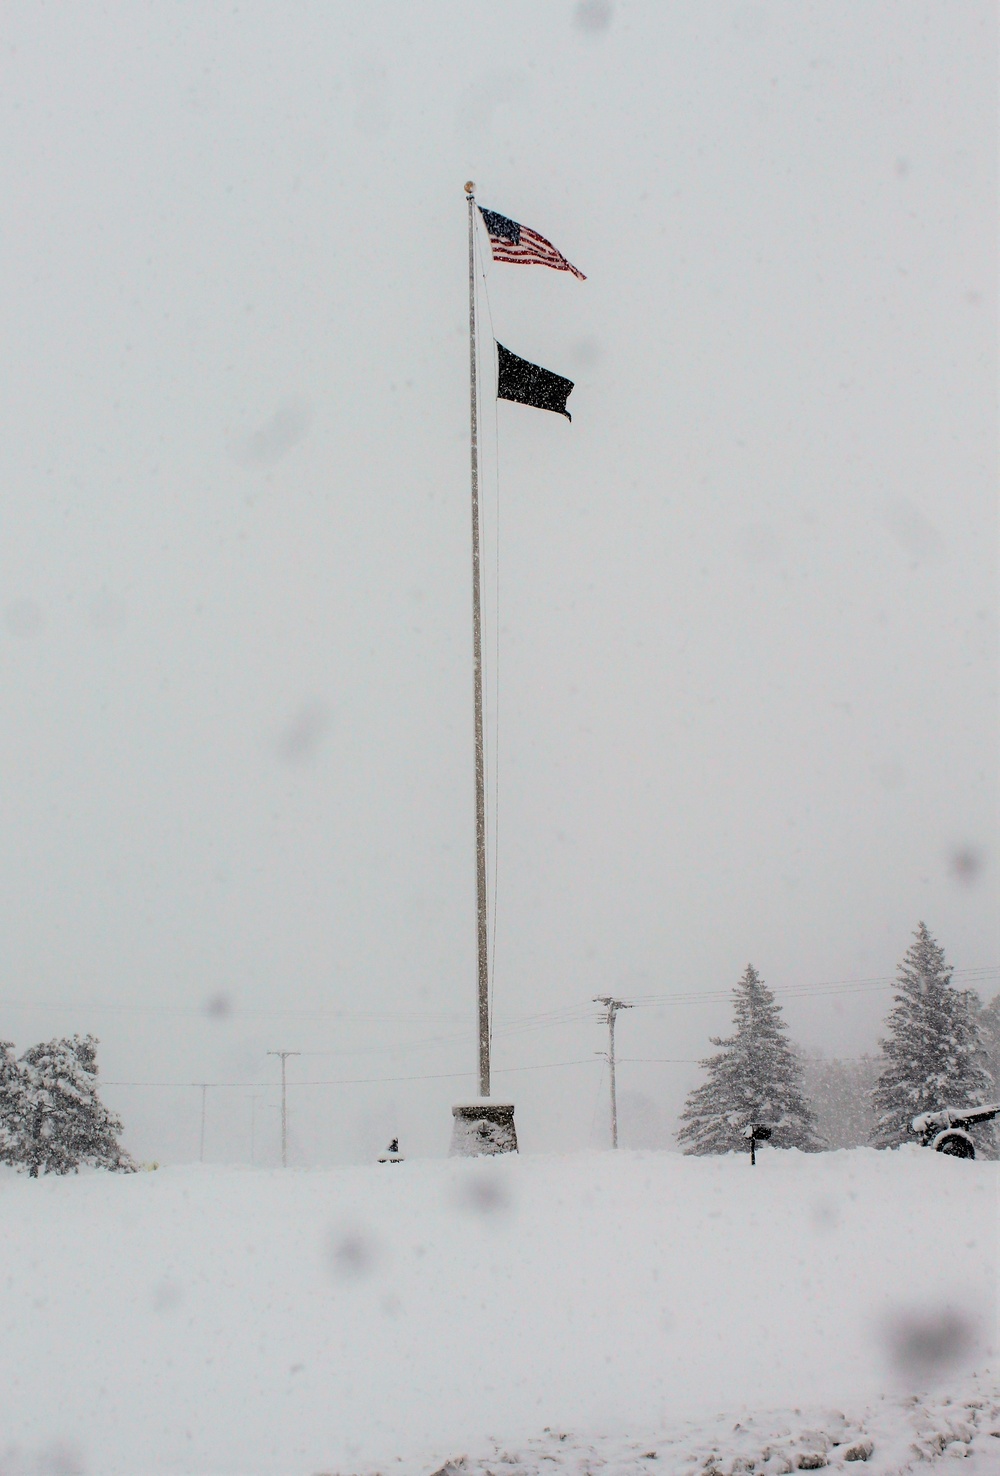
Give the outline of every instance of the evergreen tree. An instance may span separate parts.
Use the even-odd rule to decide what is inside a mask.
[[[117,1141],[123,1125],[101,1102],[97,1090],[96,1038],[90,1035],[55,1040],[32,1047],[22,1055],[20,1063],[24,1086],[22,1161],[33,1178],[40,1172],[66,1174],[84,1165],[128,1172],[135,1168],[129,1156]]]
[[[750,964],[733,992],[735,1033],[730,1039],[712,1038],[711,1043],[721,1048],[719,1053],[702,1062],[709,1076],[687,1099],[678,1138],[686,1154],[701,1155],[750,1150],[743,1129],[747,1124],[762,1124],[772,1128],[772,1145],[818,1151],[823,1145],[816,1132],[814,1116],[803,1092],[801,1068],[786,1037],[787,1030],[777,1001]]]
[[[976,1018],[979,1002],[973,994],[955,989],[951,984],[951,970],[940,947],[922,921],[899,967],[896,999],[887,1019],[888,1035],[881,1042],[882,1070],[871,1097],[876,1119],[871,1141],[881,1149],[916,1141],[910,1127],[913,1117],[925,1111],[980,1105],[989,1101],[992,1083]],[[989,1155],[994,1151],[993,1123],[986,1123],[973,1129],[973,1137]]]
[[[0,1041],[0,1163],[18,1165],[23,1161],[24,1115],[26,1099],[24,1077],[13,1053],[13,1047],[10,1042]]]

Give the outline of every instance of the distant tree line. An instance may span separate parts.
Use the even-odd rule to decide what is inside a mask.
[[[96,1038],[76,1035],[33,1046],[16,1059],[12,1044],[0,1041],[0,1161],[36,1177],[41,1173],[67,1174],[85,1166],[123,1172],[134,1172],[135,1165],[118,1140],[124,1125],[101,1101],[97,1090]]]
[[[810,1151],[870,1144],[880,1149],[916,1141],[909,1125],[917,1114],[945,1107],[969,1107],[1000,1101],[1000,994],[986,1007],[974,992],[956,989],[943,951],[922,921],[897,971],[896,990],[878,1055],[849,1062],[806,1057],[790,1043],[779,1003],[750,964],[733,991],[734,1031],[728,1038],[712,1037],[718,1052],[701,1062],[706,1079],[688,1095],[677,1138],[686,1153],[699,1155],[748,1150],[747,1125],[759,1123],[771,1128],[771,1144]],[[986,1157],[997,1157],[998,1145],[992,1121],[973,1128],[978,1150]]]
[[[828,1149],[847,1149],[869,1144],[876,1123],[870,1096],[882,1069],[879,1057],[868,1056],[848,1060],[818,1056],[800,1055],[806,1095],[815,1113],[819,1133]]]
[[[754,1125],[767,1126],[773,1146],[812,1152],[870,1144],[880,1149],[917,1141],[909,1126],[916,1115],[945,1107],[969,1107],[1000,1101],[1000,994],[985,1006],[975,992],[956,989],[943,951],[922,921],[898,968],[895,994],[877,1056],[848,1061],[806,1056],[791,1043],[778,1001],[751,964],[733,989],[733,1030],[731,1036],[710,1038],[716,1052],[701,1062],[706,1078],[688,1095],[677,1140],[687,1154],[707,1155],[749,1150],[747,1128]],[[132,1173],[136,1166],[119,1141],[124,1125],[101,1101],[97,1087],[96,1038],[76,1035],[32,1046],[17,1058],[12,1044],[0,1040],[0,1162],[31,1174],[76,1172],[82,1166]],[[993,1121],[972,1128],[978,1152],[994,1159],[1000,1151]]]

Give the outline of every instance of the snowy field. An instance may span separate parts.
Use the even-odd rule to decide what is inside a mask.
[[[126,1176],[91,1174],[56,1181],[0,1176],[4,1292],[0,1317],[0,1474],[139,1476],[150,1473],[310,1476],[319,1472],[534,1472],[719,1472],[832,1468],[883,1473],[938,1466],[970,1473],[1000,1473],[1000,1391],[997,1378],[998,1169],[909,1148],[889,1155],[865,1150],[810,1156],[764,1150],[754,1171],[745,1158],[697,1160],[643,1152],[467,1161],[438,1160],[315,1172],[180,1167]]]

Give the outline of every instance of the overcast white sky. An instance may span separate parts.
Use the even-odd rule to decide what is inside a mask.
[[[574,379],[573,422],[507,403],[484,413],[486,562],[496,570],[499,489],[499,678],[490,709],[498,782],[495,1093],[514,1097],[525,1149],[603,1142],[602,1033],[585,1008],[593,994],[714,996],[732,986],[749,959],[775,989],[891,975],[920,918],[987,996],[997,992],[996,7],[988,3],[579,3],[7,4],[0,92],[4,415],[0,590],[2,889],[0,1032],[22,1047],[53,1034],[92,1029],[109,1082],[274,1081],[267,1048],[313,1051],[289,1067],[301,1079],[443,1077],[296,1090],[293,1151],[302,1163],[364,1156],[397,1131],[411,1152],[445,1152],[452,1102],[473,1091],[475,988],[465,203],[462,189],[550,237],[589,278],[496,265],[487,277],[495,333],[513,351]],[[621,1017],[621,1055],[682,1063],[622,1066],[621,1088],[646,1093],[670,1128],[711,1034],[729,1027],[724,998]],[[189,1088],[107,1088],[140,1156],[197,1155],[199,1094]],[[888,993],[789,999],[785,1016],[803,1045],[851,1054],[874,1048]],[[248,1157],[251,1088],[210,1093],[206,1155]],[[276,1152],[274,1092],[257,1103],[259,1155]],[[551,1010],[580,1020],[522,1028],[525,1017]]]

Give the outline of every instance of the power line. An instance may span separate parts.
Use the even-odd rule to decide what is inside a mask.
[[[701,1064],[702,1058],[626,1058],[618,1057],[620,1062],[630,1064]]]
[[[232,1018],[311,1018],[327,1016],[341,1022],[371,1021],[381,1024],[388,1020],[428,1025],[434,1023],[456,1025],[464,1018],[460,1011],[401,1014],[394,1010],[358,1012],[320,1006],[316,1007],[270,1009],[251,1007],[233,1007]],[[4,1000],[4,1009],[21,1010],[69,1010],[84,1009],[103,1012],[158,1015],[180,1018],[211,1018],[210,1011],[204,1007],[183,1007],[155,1004],[95,1000],[82,997],[71,1001]]]
[[[512,1072],[551,1069],[570,1066],[593,1065],[593,1060],[589,1059],[576,1060],[551,1063],[540,1063],[515,1067],[501,1068],[498,1074],[504,1074]]]
[[[269,1010],[249,1008],[236,1010],[237,1017],[311,1017],[327,1015],[340,1021],[370,1021],[381,1023],[390,1018],[405,1023],[456,1023],[462,1018],[459,1012],[437,1012],[401,1014],[395,1011],[348,1011],[332,1008],[312,1008]],[[206,1016],[204,1009],[83,999],[72,1001],[5,1001],[5,1009],[68,1009],[85,1008],[127,1013],[154,1014],[182,1017]],[[898,981],[894,975],[773,987],[773,993],[780,994],[824,992],[831,989],[843,990],[872,989],[895,986]],[[568,1019],[592,1018],[594,1012],[585,1004],[555,1008],[529,1015],[512,1017],[500,1028],[513,1029],[523,1025]],[[674,1003],[728,998],[732,991],[728,988],[722,990],[680,992],[634,996],[634,1004]],[[973,981],[1000,977],[1000,966],[952,970],[952,977]]]
[[[884,990],[899,987],[899,980],[894,974],[857,979],[826,981],[809,984],[777,986],[771,992],[784,998],[809,997],[825,997],[831,995]],[[732,989],[715,991],[678,993],[666,995],[635,996],[633,1002],[636,1007],[654,1007],[679,1003],[697,1003],[730,999]],[[981,982],[1000,977],[1000,967],[984,967],[953,970],[951,977],[969,983]]]
[[[426,1074],[391,1077],[322,1079],[287,1082],[288,1089],[319,1086],[336,1086],[360,1084],[392,1084],[404,1082],[472,1078],[478,1073],[470,1071]],[[103,1087],[185,1089],[193,1087],[231,1088],[250,1089],[260,1087],[276,1089],[277,1082],[221,1082],[195,1083],[179,1081],[136,1082],[132,1081],[103,1081]],[[533,1064],[498,1069],[497,1074],[506,1074],[528,1071],[553,1069],[594,1064],[593,1058],[576,1060]]]
[[[702,1064],[706,1057],[692,1058],[626,1058],[618,1057],[619,1062],[633,1064]],[[876,1056],[858,1057],[806,1057],[811,1061],[817,1061],[822,1064],[828,1060],[835,1060],[840,1063],[877,1062],[880,1058]]]
[[[442,1046],[465,1043],[467,1039],[467,1031],[463,1034],[432,1037],[390,1046],[360,1047],[342,1047],[325,1050],[308,1050],[300,1052],[303,1057],[326,1058],[341,1056],[351,1057],[380,1055],[391,1056]]]
[[[437,1012],[402,1014],[390,1010],[360,1012],[320,1006],[292,1009],[236,1008],[234,1018],[308,1019],[326,1017],[342,1022],[372,1022],[382,1024],[389,1020],[401,1023],[457,1025],[465,1017],[459,1012]],[[187,1018],[208,1018],[205,1009],[148,1004],[82,999],[71,1001],[4,1001],[6,1010],[82,1010]],[[893,975],[774,987],[772,992],[783,998],[820,997],[895,988],[900,981]],[[513,1018],[497,1025],[497,1034],[505,1035],[550,1025],[584,1023],[600,1018],[589,1006],[580,1004]],[[693,991],[633,996],[631,1003],[638,1008],[656,1008],[679,1004],[713,1003],[731,998],[731,988],[721,990]],[[980,966],[952,970],[951,979],[971,985],[1000,979],[1000,966]],[[460,1037],[448,1037],[442,1044]]]
[[[385,1077],[318,1079],[287,1082],[288,1089],[363,1084],[392,1084],[419,1081],[466,1079],[474,1077],[476,1072],[466,1071]],[[124,1081],[103,1081],[102,1086],[122,1088],[158,1088],[182,1090],[192,1088],[243,1089],[264,1088],[277,1089],[278,1084],[273,1082],[207,1082],[160,1081],[148,1082]],[[594,1059],[606,1061],[606,1053],[600,1051],[596,1057],[556,1062],[539,1063],[495,1069],[495,1075],[589,1065],[594,1065]],[[617,1056],[616,1060],[623,1064],[701,1064],[705,1058],[634,1058]],[[837,1061],[856,1062],[877,1060],[877,1057],[838,1057]]]

